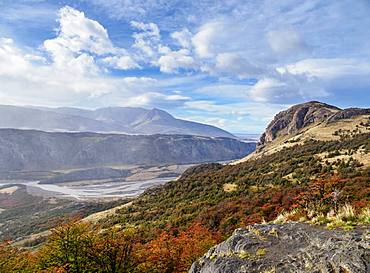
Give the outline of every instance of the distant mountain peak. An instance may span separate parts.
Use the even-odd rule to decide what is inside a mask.
[[[165,111],[161,110],[157,108],[153,108],[147,113],[147,117],[153,118],[153,119],[157,118],[164,119],[175,119],[172,115]]]
[[[167,112],[158,108],[148,109],[137,107],[107,107],[94,110],[82,109],[70,107],[51,108],[43,107],[0,106],[0,128],[29,129],[33,129],[52,132],[57,131],[73,132],[78,131],[105,133],[141,134],[145,135],[156,134],[177,134],[194,135],[216,137],[225,137],[234,138],[234,136],[226,131],[214,126],[178,119]]]

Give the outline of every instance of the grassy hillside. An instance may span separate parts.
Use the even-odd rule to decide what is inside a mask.
[[[277,138],[272,142],[268,143],[262,148],[242,159],[234,162],[233,164],[237,164],[247,160],[275,153],[285,148],[292,147],[298,144],[302,144],[306,141],[310,140],[331,141],[341,140],[341,139],[350,137],[351,133],[353,135],[366,133],[370,132],[370,115],[361,115],[350,119],[344,119],[329,123],[327,122],[318,122],[303,128],[296,133],[282,136]]]
[[[162,228],[169,224],[176,227],[181,227],[195,221],[199,221],[207,227],[227,234],[238,226],[263,220],[271,220],[284,210],[306,205],[301,194],[312,195],[312,207],[326,196],[336,190],[341,191],[340,203],[350,202],[362,208],[369,200],[370,188],[368,187],[370,180],[370,168],[352,157],[350,153],[355,154],[360,151],[367,157],[370,151],[370,133],[363,133],[354,135],[345,139],[328,141],[310,140],[302,144],[283,149],[279,152],[268,155],[236,165],[226,165],[212,164],[202,165],[189,169],[179,180],[170,182],[161,187],[147,191],[130,206],[121,210],[119,215],[105,220],[107,226],[119,223],[122,226],[136,226],[141,225]],[[323,184],[323,191],[317,196],[310,190],[318,184]],[[346,158],[333,160],[339,151],[350,151]],[[328,211],[332,204],[329,196],[323,206],[323,211]],[[326,153],[325,157],[317,156]]]

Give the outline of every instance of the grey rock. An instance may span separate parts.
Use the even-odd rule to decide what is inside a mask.
[[[354,108],[348,108],[334,114],[328,118],[327,122],[330,123],[334,122],[341,119],[347,119],[355,117],[361,115],[366,115],[370,114],[370,109]]]
[[[273,272],[280,273],[291,272],[302,273],[306,272],[329,273],[335,272],[352,273],[366,273],[370,271],[369,229],[361,228],[348,232],[338,230],[332,231],[302,223],[292,223],[278,225],[268,224],[250,226],[249,229],[237,229],[230,238],[209,250],[204,256],[192,265],[188,273],[246,273]]]

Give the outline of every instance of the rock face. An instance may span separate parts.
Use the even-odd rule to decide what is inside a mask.
[[[269,124],[261,138],[258,146],[261,146],[267,143],[273,141],[277,137],[283,135],[292,134],[296,132],[300,129],[309,125],[315,122],[323,121],[327,119],[327,118],[342,109],[323,103],[314,101],[296,105],[284,111],[280,112],[274,117],[273,121]]]
[[[301,223],[288,223],[280,225],[253,225],[246,229],[237,229],[230,238],[209,250],[206,255],[192,265],[189,273],[247,273],[273,272],[280,273],[293,272],[329,273],[333,272],[344,273],[363,273],[370,272],[370,264],[369,235],[368,230],[359,229],[350,232],[340,231],[331,231]]]
[[[357,116],[361,115],[365,115],[370,114],[370,109],[353,108],[349,108],[338,112],[329,117],[327,120],[328,123],[334,122],[341,119],[348,119]]]
[[[325,122],[330,123],[342,119],[348,119],[356,116],[370,114],[370,109],[350,108],[342,110],[340,108],[316,101],[312,101],[305,103],[296,105],[284,111],[278,113],[270,123],[261,137],[257,146],[260,148],[280,136],[289,135],[296,133],[301,129],[313,123],[320,122]]]
[[[252,152],[255,148],[255,143],[247,143],[230,138],[221,138],[181,135],[134,135],[112,134],[82,133],[53,133],[29,130],[5,129],[0,129],[0,171],[19,171],[56,170],[61,169],[112,166],[131,164],[150,165],[198,163],[230,160],[242,157]]]

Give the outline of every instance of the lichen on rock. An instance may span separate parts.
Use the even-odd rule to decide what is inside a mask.
[[[289,222],[281,225],[273,224],[263,224],[251,226],[247,229],[237,229],[230,238],[209,250],[200,260],[192,265],[189,273],[236,273],[287,272],[348,273],[363,273],[370,272],[370,254],[369,229],[361,227],[349,232],[338,230],[331,230],[302,223]]]

